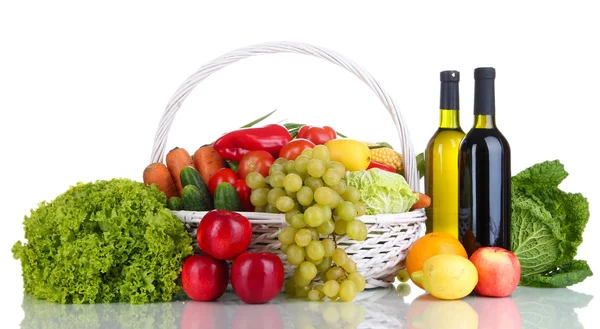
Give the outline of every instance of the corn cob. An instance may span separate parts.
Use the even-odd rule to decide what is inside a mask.
[[[380,147],[371,149],[371,160],[390,165],[395,167],[397,171],[402,171],[403,167],[403,159],[400,153],[396,152],[396,151],[389,147]],[[369,142],[363,142],[368,146],[378,146],[382,144]]]

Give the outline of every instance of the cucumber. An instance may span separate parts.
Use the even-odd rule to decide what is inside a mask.
[[[207,205],[206,201],[203,197],[201,192],[196,186],[192,185],[188,185],[183,188],[182,192],[183,210],[190,211],[206,211],[211,210]]]
[[[233,185],[227,182],[221,182],[217,187],[215,191],[214,198],[214,205],[215,209],[227,210],[232,211],[242,211],[241,201]]]
[[[190,166],[185,166],[180,172],[180,178],[183,189],[187,186],[193,186],[197,188],[200,194],[201,206],[202,210],[213,210],[213,199],[210,193],[206,184],[202,178],[200,174],[194,167]]]
[[[183,210],[183,200],[179,197],[172,197],[168,199],[167,203],[167,207],[168,209],[177,211],[178,210]]]

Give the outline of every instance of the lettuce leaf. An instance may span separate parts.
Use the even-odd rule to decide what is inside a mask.
[[[589,204],[586,198],[578,193],[568,193],[561,190],[557,187],[568,175],[560,161],[547,161],[535,165],[512,177],[511,248],[520,261],[522,269],[521,285],[539,287],[565,287],[582,281],[593,274],[585,261],[574,261],[578,246],[583,242],[582,235],[589,218]]]
[[[347,185],[352,186],[358,189],[360,193],[360,200],[365,206],[367,215],[399,213],[406,212],[418,201],[418,196],[412,190],[410,186],[402,175],[374,168],[369,170],[353,171],[347,172],[345,179]]]

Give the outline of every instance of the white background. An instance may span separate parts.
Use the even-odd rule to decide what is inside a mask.
[[[393,97],[410,128],[414,147],[421,152],[438,124],[439,72],[450,68],[461,71],[461,124],[465,131],[472,125],[473,68],[492,65],[497,69],[496,92],[497,124],[512,146],[513,174],[544,160],[560,159],[570,175],[560,188],[584,194],[590,202],[591,217],[577,258],[586,259],[597,273],[600,269],[597,252],[599,244],[597,139],[600,84],[597,11],[584,2],[487,2],[463,1],[460,5],[446,2],[400,5],[395,2],[307,1],[293,3],[277,1],[225,2],[219,5],[201,5],[194,2],[105,1],[94,4],[72,1],[5,1],[0,6],[0,88],[1,196],[2,222],[0,244],[2,323],[4,328],[16,327],[22,318],[22,285],[19,262],[11,258],[10,247],[23,236],[22,219],[39,201],[52,199],[76,182],[123,177],[141,180],[142,169],[148,164],[157,127],[164,108],[177,87],[201,65],[230,50],[257,43],[284,40],[305,42],[335,50],[354,60],[372,74]],[[299,55],[271,55],[242,61],[215,74],[198,86],[182,107],[172,127],[167,148],[179,146],[192,151],[227,131],[277,108],[273,120],[331,125],[354,138],[389,142],[398,147],[398,137],[386,111],[365,85],[343,69],[321,60]],[[597,295],[588,308],[578,312],[582,322],[589,322],[600,303]],[[593,277],[570,289],[590,293],[598,277]]]

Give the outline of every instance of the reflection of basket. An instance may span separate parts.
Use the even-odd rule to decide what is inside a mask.
[[[182,103],[196,85],[212,74],[228,65],[245,58],[258,55],[280,53],[295,53],[315,56],[336,64],[348,70],[368,85],[377,95],[391,116],[400,138],[406,178],[413,190],[419,191],[419,182],[415,156],[409,134],[400,114],[391,98],[380,86],[370,74],[366,72],[353,62],[330,50],[301,43],[278,42],[276,43],[266,43],[239,49],[223,55],[206,64],[188,78],[179,88],[171,99],[161,119],[155,138],[151,162],[163,162],[169,129],[176,114]],[[363,274],[367,281],[367,288],[384,287],[394,280],[394,275],[404,266],[403,262],[408,248],[421,235],[425,219],[425,212],[421,209],[411,212],[389,215],[364,216],[359,218],[368,226],[368,236],[365,241],[356,242],[343,237],[337,241],[339,246],[345,249],[351,258],[357,263],[359,272]],[[285,261],[285,255],[278,251],[279,245],[277,238],[278,231],[287,224],[282,214],[242,213],[253,223],[253,239],[249,250],[256,251],[262,250],[276,252],[286,264],[286,277],[290,277],[293,269]],[[185,224],[191,236],[195,241],[195,230],[205,212],[178,211],[174,212]]]

